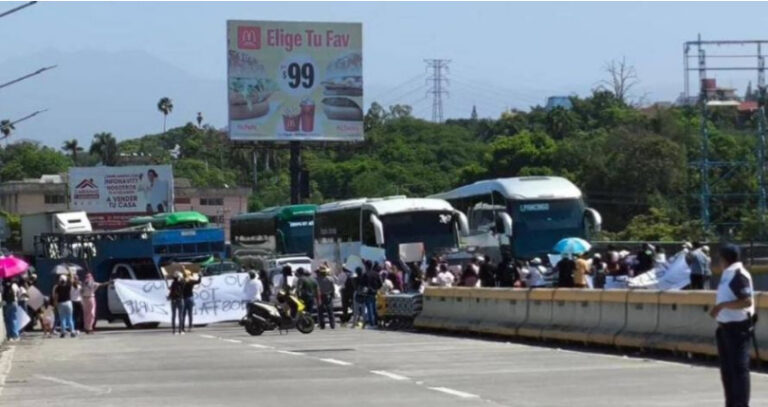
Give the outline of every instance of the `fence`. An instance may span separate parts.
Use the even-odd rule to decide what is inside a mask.
[[[453,331],[485,333],[541,340],[554,340],[586,344],[613,346],[619,348],[658,350],[705,355],[717,355],[714,337],[716,322],[707,315],[715,301],[715,293],[711,291],[694,291],[672,292],[627,290],[534,289],[430,288],[424,294],[422,311],[414,323],[417,328]],[[755,295],[756,311],[760,320],[756,328],[760,359],[768,361],[768,292],[760,292]]]

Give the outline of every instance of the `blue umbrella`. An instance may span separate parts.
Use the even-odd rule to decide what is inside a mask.
[[[591,248],[590,243],[580,238],[566,238],[559,241],[553,248],[553,252],[560,254],[582,254],[588,252]]]

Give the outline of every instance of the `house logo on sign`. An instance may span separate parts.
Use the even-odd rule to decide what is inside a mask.
[[[86,178],[76,185],[74,193],[74,200],[90,200],[99,199],[99,193],[98,186],[94,182],[92,178]]]
[[[238,48],[243,49],[248,49],[257,50],[261,49],[261,28],[257,27],[239,26],[237,29],[237,40]]]

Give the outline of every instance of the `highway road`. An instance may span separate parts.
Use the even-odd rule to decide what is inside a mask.
[[[259,337],[248,336],[240,326],[225,324],[202,328],[183,336],[172,336],[167,329],[143,330],[112,330],[73,339],[43,339],[35,334],[3,351],[0,363],[0,405],[18,407],[65,406],[348,406],[562,406],[577,407],[620,406],[723,406],[718,370],[714,367],[488,340],[417,333],[351,329],[317,330],[311,335],[267,333]],[[768,405],[768,374],[753,374],[753,405]]]

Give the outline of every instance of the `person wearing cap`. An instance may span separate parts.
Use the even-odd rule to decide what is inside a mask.
[[[335,296],[335,285],[333,280],[330,275],[330,269],[326,267],[321,267],[318,271],[319,279],[318,283],[319,289],[319,297],[318,316],[320,327],[321,329],[325,329],[325,318],[327,314],[331,329],[335,329],[335,320],[333,312],[333,300]]]
[[[750,380],[749,365],[750,361],[749,342],[753,333],[753,316],[755,311],[753,295],[753,286],[751,276],[740,261],[740,255],[739,248],[733,245],[726,245],[720,249],[719,253],[721,262],[724,269],[717,289],[715,306],[711,309],[710,315],[717,320],[716,340],[720,364],[721,378],[724,390],[726,407],[748,407],[750,398]]]
[[[524,277],[525,282],[527,287],[532,288],[542,287],[546,286],[546,282],[543,277],[543,275],[546,271],[546,268],[542,264],[541,258],[536,257],[531,260],[528,267],[524,269],[526,273]]]
[[[604,262],[600,253],[595,253],[592,259],[591,266],[591,273],[593,277],[593,287],[596,289],[600,289],[604,288],[606,280],[607,266],[605,262]]]
[[[711,269],[711,259],[709,255],[709,247],[697,243],[692,251],[688,252],[685,259],[691,271],[690,278],[690,289],[695,290],[710,289]]]

